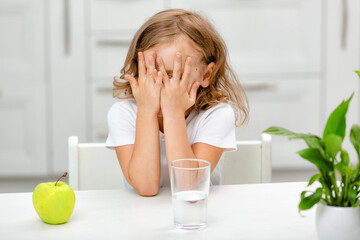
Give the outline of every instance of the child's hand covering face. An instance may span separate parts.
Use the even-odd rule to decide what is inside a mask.
[[[155,59],[155,52],[148,56],[147,64],[145,64],[145,60],[143,52],[138,52],[138,81],[133,76],[129,75],[125,75],[125,77],[129,82],[131,86],[132,92],[137,102],[138,110],[150,115],[158,114],[160,110],[160,92],[162,84],[161,79],[156,78]]]
[[[157,76],[157,80],[161,80],[163,84],[161,90],[161,96],[160,101],[162,112],[165,115],[179,114],[181,115],[185,113],[187,109],[194,105],[196,98],[196,93],[199,86],[200,85],[198,81],[194,81],[190,84],[191,65],[192,61],[191,57],[187,57],[185,62],[184,70],[182,74],[182,60],[181,53],[177,52],[175,55],[174,60],[173,74],[170,79],[167,73],[163,62],[160,57],[157,58],[157,62],[159,70]],[[189,89],[188,85],[191,85],[190,90]]]
[[[185,37],[179,37],[171,42],[157,45],[152,48],[138,54],[138,80],[129,74],[124,76],[130,83],[133,95],[137,102],[138,110],[142,110],[147,113],[153,114],[155,113],[162,117],[161,108],[168,113],[181,112],[189,111],[190,107],[194,105],[196,98],[196,93],[199,86],[205,88],[209,85],[212,73],[216,64],[212,62],[208,64],[201,61],[202,55],[189,38]]]
[[[197,81],[201,83],[206,65],[205,63],[201,62],[202,56],[198,49],[194,45],[191,40],[186,37],[179,37],[179,38],[169,43],[160,44],[153,47],[143,52],[147,58],[155,50],[157,58],[161,58],[165,69],[165,71],[169,78],[172,78],[174,73],[173,72],[175,64],[175,56],[177,52],[181,52],[181,65],[180,74],[184,73],[185,61],[187,57],[191,57],[192,61],[189,79],[188,89],[189,91],[193,83],[193,82]],[[156,66],[159,72],[159,64],[157,61]],[[206,87],[202,83],[201,86]],[[163,74],[164,77],[164,71]]]
[[[206,87],[208,86],[208,82],[204,80],[205,73],[208,71],[208,65],[201,61],[202,55],[191,40],[186,37],[181,37],[171,42],[157,45],[150,49],[144,51],[146,58],[153,54],[157,56],[156,61],[156,70],[158,71],[156,74],[156,79],[161,79],[162,83],[161,96],[161,107],[163,112],[168,110],[175,111],[183,111],[183,113],[195,103],[196,96],[196,92],[199,86]],[[146,62],[147,66],[151,66],[151,62]],[[179,104],[175,104],[176,101]],[[184,94],[186,91],[187,95]]]

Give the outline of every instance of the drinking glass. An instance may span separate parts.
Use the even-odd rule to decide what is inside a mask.
[[[170,172],[172,196],[174,219],[174,223],[177,228],[191,230],[206,228],[207,220],[207,205],[209,192],[211,165],[208,161],[197,159],[180,159],[170,162]]]

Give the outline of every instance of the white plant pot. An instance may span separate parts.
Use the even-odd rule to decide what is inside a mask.
[[[317,233],[319,240],[338,240],[342,239],[347,240],[360,240],[360,207],[339,207],[329,206],[321,202],[317,205],[316,214],[316,227]]]

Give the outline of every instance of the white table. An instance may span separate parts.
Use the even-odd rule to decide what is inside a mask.
[[[76,191],[76,202],[74,211],[72,216],[66,224],[58,225],[49,225],[42,222],[35,212],[32,203],[32,193],[0,194],[0,240],[17,239],[59,239],[63,240],[78,239],[95,239],[99,240],[112,239],[210,239],[222,240],[229,239],[295,239],[308,240],[317,239],[315,228],[315,209],[303,212],[306,217],[300,217],[297,207],[301,191],[305,189],[306,183],[273,183],[271,184],[258,184],[215,186],[211,187],[208,206],[208,225],[206,229],[198,231],[190,231],[174,229],[173,222],[171,195],[170,189],[166,188],[161,189],[159,194],[154,197],[141,197],[131,190],[110,190]]]

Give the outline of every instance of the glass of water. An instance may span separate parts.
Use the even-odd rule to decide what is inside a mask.
[[[208,161],[197,159],[180,159],[170,162],[170,168],[171,185],[174,217],[174,223],[177,228],[192,230],[205,228],[207,223],[207,206],[210,182],[211,165]]]

